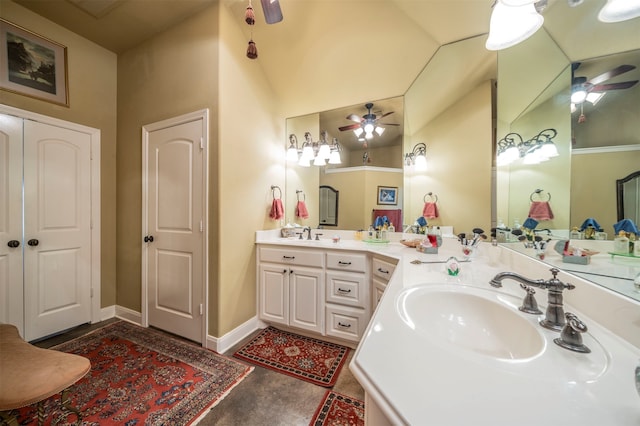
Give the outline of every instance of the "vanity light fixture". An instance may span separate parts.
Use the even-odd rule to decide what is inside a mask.
[[[502,166],[510,164],[516,160],[522,158],[524,164],[537,164],[548,160],[559,155],[557,148],[553,140],[557,135],[556,129],[545,129],[529,140],[524,141],[518,133],[509,133],[502,139],[498,141],[498,145],[496,161],[496,166]]]
[[[341,164],[340,152],[342,148],[335,137],[331,144],[327,143],[327,131],[322,131],[320,141],[314,143],[310,132],[305,132],[305,140],[299,149],[297,138],[294,133],[289,136],[289,146],[286,153],[287,162],[296,162],[303,167],[310,167],[311,163],[316,166],[323,166],[327,164]]]
[[[426,171],[428,167],[427,168],[426,149],[426,144],[421,142],[415,145],[411,153],[406,153],[404,157],[405,165],[409,167],[415,166],[415,171]]]

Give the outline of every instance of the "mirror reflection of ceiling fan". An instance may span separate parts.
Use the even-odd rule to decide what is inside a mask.
[[[634,80],[614,83],[604,83],[608,80],[635,69],[635,65],[620,65],[588,80],[583,76],[575,76],[575,72],[580,67],[580,62],[572,63],[572,81],[571,102],[576,105],[581,104],[586,100],[595,105],[607,91],[615,90],[628,89],[638,83],[638,80]]]
[[[380,120],[394,113],[394,111],[390,111],[379,116],[379,117],[372,112],[373,103],[368,103],[364,106],[367,108],[367,113],[361,117],[356,114],[350,114],[346,117],[347,119],[355,122],[355,124],[346,125],[338,128],[341,131],[353,130],[356,135],[363,142],[363,147],[367,148],[367,141],[373,138],[374,132],[381,136],[385,130],[384,126],[399,126],[399,124],[391,123],[381,123]]]

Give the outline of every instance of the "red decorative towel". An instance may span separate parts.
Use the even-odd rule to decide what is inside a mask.
[[[528,217],[532,218],[539,221],[552,220],[554,217],[553,213],[551,209],[548,201],[533,201],[531,204]]]
[[[434,219],[440,216],[439,215],[437,204],[434,202],[426,202],[423,208],[422,216],[428,219]]]
[[[278,220],[284,217],[284,210],[283,206],[282,201],[281,199],[274,199],[272,203],[271,210],[269,215],[271,219],[276,220]]]
[[[306,205],[304,201],[299,201],[297,202],[296,211],[296,216],[303,219],[308,219],[309,215]]]

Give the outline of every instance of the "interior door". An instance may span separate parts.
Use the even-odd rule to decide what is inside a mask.
[[[32,340],[91,321],[91,140],[88,134],[37,122],[24,120],[24,284],[25,340]]]
[[[22,205],[22,164],[23,159],[22,146],[22,119],[11,115],[0,114],[0,239],[0,322],[14,324],[22,333],[23,327],[23,284]]]
[[[145,154],[147,167],[145,179],[147,196],[144,240],[146,263],[147,312],[148,324],[198,342],[203,341],[204,281],[204,198],[204,172],[203,119],[195,120],[150,131]]]

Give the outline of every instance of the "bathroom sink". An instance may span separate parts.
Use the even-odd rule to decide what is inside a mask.
[[[533,323],[524,318],[515,306],[504,302],[500,293],[489,290],[485,291],[469,287],[435,286],[430,285],[409,288],[401,292],[397,300],[396,308],[404,323],[425,338],[435,339],[456,349],[465,349],[483,355],[498,359],[517,360],[531,358],[542,352],[545,346],[545,340]]]

